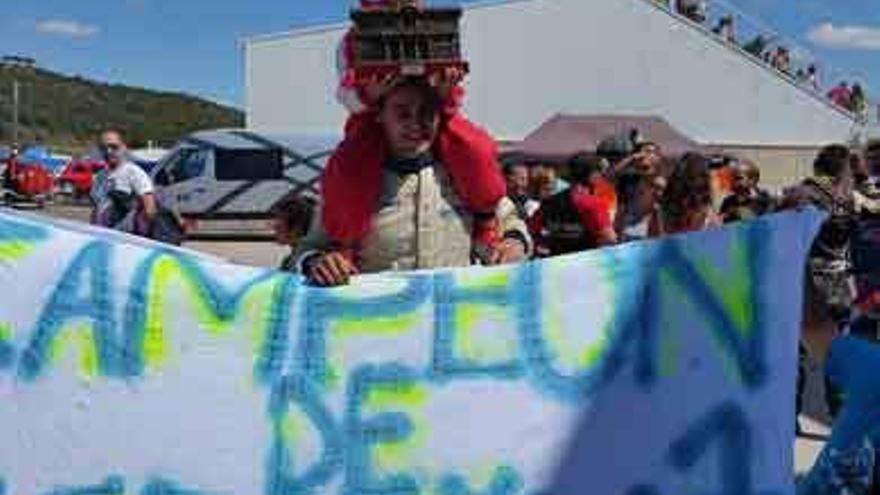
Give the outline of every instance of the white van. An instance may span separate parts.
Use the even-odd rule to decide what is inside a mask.
[[[295,135],[267,134],[241,129],[227,129],[196,132],[184,138],[160,161],[151,174],[156,185],[158,198],[164,205],[174,208],[185,217],[199,219],[252,219],[269,218],[272,207],[291,191],[304,196],[318,198],[318,179],[327,161],[342,136]]]

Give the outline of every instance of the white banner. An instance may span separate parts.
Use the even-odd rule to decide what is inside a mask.
[[[490,495],[585,494],[660,495],[685,494],[792,494],[795,362],[805,256],[819,220],[816,213],[783,214],[739,226],[517,266],[364,276],[348,287],[332,290],[308,288],[302,280],[279,272],[232,266],[192,254],[38,222],[6,212],[0,219],[0,495],[385,494]]]

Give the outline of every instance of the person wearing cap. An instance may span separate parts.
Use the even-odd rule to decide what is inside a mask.
[[[596,194],[593,186],[595,178],[602,174],[603,162],[601,158],[584,154],[578,154],[571,158],[568,164],[571,187],[543,201],[540,208],[530,220],[530,230],[535,240],[537,253],[543,256],[555,256],[589,250],[616,243],[617,238],[606,204]]]

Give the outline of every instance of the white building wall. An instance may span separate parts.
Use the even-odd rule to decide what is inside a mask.
[[[673,125],[701,143],[714,144],[805,146],[848,139],[853,130],[852,120],[749,58],[707,37],[704,32],[641,0],[518,0],[467,8],[463,25],[463,40],[466,58],[472,63],[465,111],[501,139],[521,139],[555,113],[584,114],[647,114],[663,116]],[[248,125],[263,130],[327,131],[341,128],[345,113],[332,99],[335,85],[335,48],[346,27],[342,26],[249,40],[246,48]]]
[[[337,85],[335,50],[345,31],[339,26],[306,31],[293,35],[268,36],[247,41],[245,45],[246,123],[248,128],[270,132],[339,133],[346,114],[344,110],[335,100],[335,89]]]

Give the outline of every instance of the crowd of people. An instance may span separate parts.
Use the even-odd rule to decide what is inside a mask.
[[[799,64],[792,60],[792,49],[785,43],[778,40],[779,36],[772,34],[760,33],[745,41],[739,36],[735,18],[729,11],[723,8],[714,25],[710,24],[710,2],[706,0],[652,0],[663,7],[672,10],[694,23],[706,26],[720,39],[732,45],[738,46],[747,53],[810,90],[821,94],[823,90],[818,65],[811,60]],[[871,108],[863,86],[857,82],[851,86],[846,82],[841,82],[825,95],[833,104],[862,118],[866,118]]]
[[[847,81],[842,81],[830,90],[827,94],[828,99],[837,106],[853,113],[864,119],[869,111],[869,103],[864,89],[860,83],[854,83],[851,87]]]

